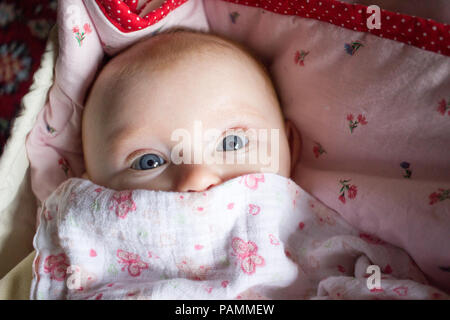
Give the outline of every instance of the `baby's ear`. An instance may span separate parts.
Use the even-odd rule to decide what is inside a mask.
[[[302,146],[302,143],[301,136],[294,123],[290,120],[285,120],[285,125],[286,135],[288,140],[290,152],[291,161],[290,172],[290,176],[292,177],[294,173],[295,168],[300,159],[300,155]]]

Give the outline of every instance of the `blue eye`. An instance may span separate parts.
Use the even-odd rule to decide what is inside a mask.
[[[229,135],[224,138],[223,139],[221,144],[220,142],[216,150],[219,151],[234,151],[238,150],[242,148],[248,144],[248,139],[245,137],[241,137],[237,135]]]
[[[147,170],[154,169],[166,163],[166,162],[163,158],[156,154],[145,154],[136,159],[132,164],[131,168],[133,169],[140,170]]]

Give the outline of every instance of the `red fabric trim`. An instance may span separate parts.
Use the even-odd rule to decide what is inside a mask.
[[[381,9],[381,29],[373,29],[371,30],[367,28],[367,19],[372,15],[367,13],[367,6],[358,4],[349,4],[334,0],[221,0],[237,4],[256,7],[279,14],[290,15],[314,19],[329,23],[352,30],[362,32],[366,32],[380,37],[389,39],[418,47],[422,49],[450,56],[450,26],[430,19],[426,19],[388,11]]]
[[[137,7],[138,0],[96,0],[96,3],[106,17],[116,28],[122,32],[127,33],[135,31],[138,31],[154,24],[166,17],[169,13],[181,5],[189,0],[167,0],[158,8],[150,12],[143,17],[139,16],[140,13],[145,6],[144,4],[139,10]],[[145,3],[151,2],[152,1],[150,0]]]
[[[256,7],[279,14],[290,15],[314,19],[359,32],[366,32],[378,36],[418,47],[422,49],[450,56],[450,26],[431,20],[388,11],[381,9],[381,29],[367,29],[367,19],[371,15],[367,13],[367,6],[358,4],[349,4],[335,0],[220,0],[236,4]],[[137,10],[137,0],[96,0],[96,3],[111,23],[124,33],[138,31],[156,23],[172,11],[189,0],[168,0],[158,8],[143,17],[138,16],[142,8]]]

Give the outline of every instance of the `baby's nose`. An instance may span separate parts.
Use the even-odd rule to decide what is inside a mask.
[[[221,184],[222,180],[218,174],[208,168],[204,166],[194,165],[189,165],[184,168],[180,175],[180,179],[176,187],[176,191],[181,192],[198,192],[207,190],[216,185]]]

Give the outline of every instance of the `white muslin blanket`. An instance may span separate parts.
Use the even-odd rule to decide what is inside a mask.
[[[371,235],[362,233],[352,227],[336,213],[305,192],[291,180],[272,174],[251,174],[236,178],[204,192],[184,193],[140,190],[116,191],[98,186],[87,180],[76,178],[67,179],[44,203],[34,243],[37,253],[33,266],[32,299],[309,299],[313,298],[344,299],[448,299],[446,294],[428,285],[426,279],[407,253]],[[377,271],[366,272],[369,265],[377,265],[381,271],[379,287],[367,286]]]

